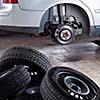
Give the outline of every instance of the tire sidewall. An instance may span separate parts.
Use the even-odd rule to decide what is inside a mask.
[[[34,49],[26,47],[14,47],[12,48],[11,48],[4,52],[4,53],[1,58],[0,68],[0,72],[2,72],[6,70],[14,67],[14,65],[21,65],[28,66],[29,68],[28,72],[29,71],[30,73],[32,68],[32,71],[36,72],[37,71],[39,76],[41,76],[37,79],[35,80],[39,80],[37,81],[41,82],[45,74],[49,67],[51,67],[51,64],[45,55],[38,51]],[[35,78],[37,78],[36,76]]]
[[[99,96],[100,92],[100,88],[89,78],[83,74],[75,70],[68,68],[61,67],[60,69],[60,67],[58,68],[56,67],[52,69],[48,72],[48,76],[49,82],[52,82],[50,83],[54,86],[53,87],[57,89],[57,91],[58,91],[63,95],[67,95],[67,98],[71,98],[74,99],[76,98],[74,98],[67,93],[59,84],[56,79],[57,74],[60,72],[67,72],[65,71],[69,72],[73,72],[71,73],[75,74],[76,77],[80,77],[79,78],[83,80],[84,79],[84,82],[88,85],[86,86],[90,86],[90,83],[92,87],[94,87],[98,95],[97,96],[95,100],[99,100],[100,98],[100,94]],[[69,99],[69,100],[70,100],[71,99]],[[78,99],[76,99],[76,100],[77,100]],[[83,79],[82,79],[82,78],[83,78]]]

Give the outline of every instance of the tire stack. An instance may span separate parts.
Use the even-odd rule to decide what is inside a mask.
[[[89,78],[85,75],[75,70],[65,67],[60,66],[52,67],[52,64],[51,64],[46,56],[40,52],[34,49],[26,47],[12,47],[14,48],[7,49],[2,55],[0,61],[0,100],[100,100],[100,88]]]
[[[0,92],[0,100],[7,100],[5,99],[12,100],[34,100],[38,99],[39,100],[43,100],[41,95],[40,92],[40,85],[43,78],[47,70],[52,66],[48,59],[45,55],[38,51],[34,49],[26,47],[12,47],[14,48],[7,49],[2,55],[0,61],[0,70],[1,76],[0,87],[1,85]]]

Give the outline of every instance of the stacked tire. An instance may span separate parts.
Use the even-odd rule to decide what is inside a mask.
[[[28,73],[26,68],[24,66],[20,65],[21,66],[17,66],[13,68],[11,68],[1,73],[0,74],[0,100],[4,100],[11,97],[12,96],[21,91],[23,90],[21,89],[23,89],[27,86],[31,79],[29,73]]]
[[[22,70],[23,71],[19,73],[19,71],[17,76],[17,73],[13,73],[8,76],[7,74],[9,80],[7,81],[6,81],[7,79],[1,82],[0,84],[3,84],[4,83],[5,85],[4,86],[2,85],[1,85],[2,87],[0,88],[0,96],[0,100],[3,100],[7,98],[14,98],[11,96],[14,96],[15,97],[15,93],[16,95],[19,91],[19,90],[23,91],[18,95],[20,96],[16,96],[16,98],[13,99],[18,100],[26,100],[24,99],[28,100],[32,98],[32,99],[34,98],[38,98],[38,100],[39,100],[39,98],[39,97],[43,98],[42,97],[40,93],[40,87],[39,89],[42,80],[47,70],[52,66],[48,59],[45,55],[38,51],[34,49],[27,47],[21,47],[17,46],[19,47],[14,47],[6,50],[2,55],[0,61],[0,71],[1,75],[2,73],[8,73],[10,69],[11,70],[16,68],[17,71],[19,67],[17,66],[22,66],[20,70]],[[7,88],[8,85],[8,88],[8,90],[5,90],[4,91],[7,93],[4,93],[3,92],[3,89],[1,89],[2,88],[7,89],[5,88]],[[19,81],[14,84],[13,80],[13,76],[15,79],[14,81]],[[10,91],[11,85],[13,89],[12,90],[13,93],[10,92]],[[27,69],[27,72],[26,74],[23,70],[26,69]],[[3,76],[2,74],[1,77],[6,75],[4,74]],[[3,98],[1,95],[5,96]],[[28,73],[29,76],[27,76],[27,73]],[[18,87],[15,86],[18,85]],[[1,93],[2,92],[3,94],[2,95]],[[7,94],[8,91],[9,94]],[[42,99],[40,99],[40,100],[44,100]],[[25,82],[22,81],[24,80]],[[25,77],[25,79],[23,78]],[[25,73],[25,76],[24,75]]]
[[[41,84],[41,93],[44,99],[45,100],[100,100],[100,88],[89,78],[83,74],[75,70],[69,68],[63,67],[62,67],[58,66],[60,67],[55,67],[50,69],[46,74]]]
[[[34,49],[26,47],[14,47],[7,50],[2,54],[0,62],[0,100],[7,100],[5,99],[12,100],[100,100],[100,89],[95,82],[94,82],[89,78],[85,75],[79,72],[70,68],[60,66],[52,67],[52,64],[51,64],[46,56],[40,52]]]

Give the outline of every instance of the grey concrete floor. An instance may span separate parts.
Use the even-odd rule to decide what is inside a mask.
[[[38,38],[33,36],[29,34],[13,33],[12,34],[4,35],[5,36],[0,36],[0,55],[8,48],[15,46],[25,46],[34,48],[45,54],[49,59],[53,66],[63,66],[72,68],[77,70],[85,74],[96,82],[99,86],[100,88],[100,51],[100,47],[97,45],[89,41],[91,41],[96,39],[100,39],[99,37],[90,37],[92,38],[85,36],[78,36],[74,42],[68,45],[61,45],[53,43],[50,37],[38,37]]]

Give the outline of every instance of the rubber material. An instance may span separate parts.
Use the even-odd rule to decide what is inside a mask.
[[[80,99],[77,99],[73,96],[69,95],[67,90],[61,87],[63,86],[59,85],[56,79],[57,74],[61,72],[61,73],[63,72],[67,72],[69,75],[69,73],[73,73],[75,77],[79,77],[81,79],[83,78],[86,84],[90,87],[92,87],[92,89],[95,89],[96,94],[96,98],[92,100],[100,100],[100,88],[90,79],[88,77],[77,71],[69,68],[63,67],[54,67],[56,68],[51,68],[46,74],[41,84],[40,90],[42,95],[44,99],[45,100],[82,100]],[[91,100],[89,99],[82,99],[83,100]]]
[[[14,47],[6,50],[2,55],[1,57],[0,72],[4,71],[4,70],[8,68],[6,67],[11,65],[12,64],[9,65],[10,62],[13,62],[15,64],[20,63],[28,65],[33,66],[35,65],[40,67],[44,69],[46,71],[52,66],[47,57],[42,53],[34,49],[27,47],[23,47],[17,46],[19,47]]]
[[[40,82],[41,82],[47,70],[51,67],[52,67],[52,66],[48,59],[45,55],[34,49],[27,47],[15,47],[11,48],[5,51],[1,57],[0,66],[0,72],[5,71],[5,70],[10,68],[14,66],[15,65],[24,65],[29,67],[28,71],[33,74],[36,72],[38,72],[38,76],[36,78],[35,76],[31,79],[34,79],[36,82],[36,80]]]
[[[21,89],[24,89],[29,83],[31,79],[29,73],[28,73],[26,68],[21,65],[19,66],[17,66],[10,69],[6,71],[1,73],[0,76],[0,100],[4,100],[10,97],[15,95],[19,92],[23,90]]]
[[[0,68],[0,72],[4,71],[14,66],[15,65],[21,65],[19,64],[24,65],[28,67],[29,67],[28,70],[29,74],[30,72],[31,77],[31,81],[29,85],[28,84],[27,88],[33,87],[35,83],[36,84],[40,86],[42,80],[47,70],[51,67],[52,67],[52,66],[48,59],[45,55],[34,49],[27,47],[23,47],[17,46],[19,47],[14,47],[6,50],[1,57]]]

